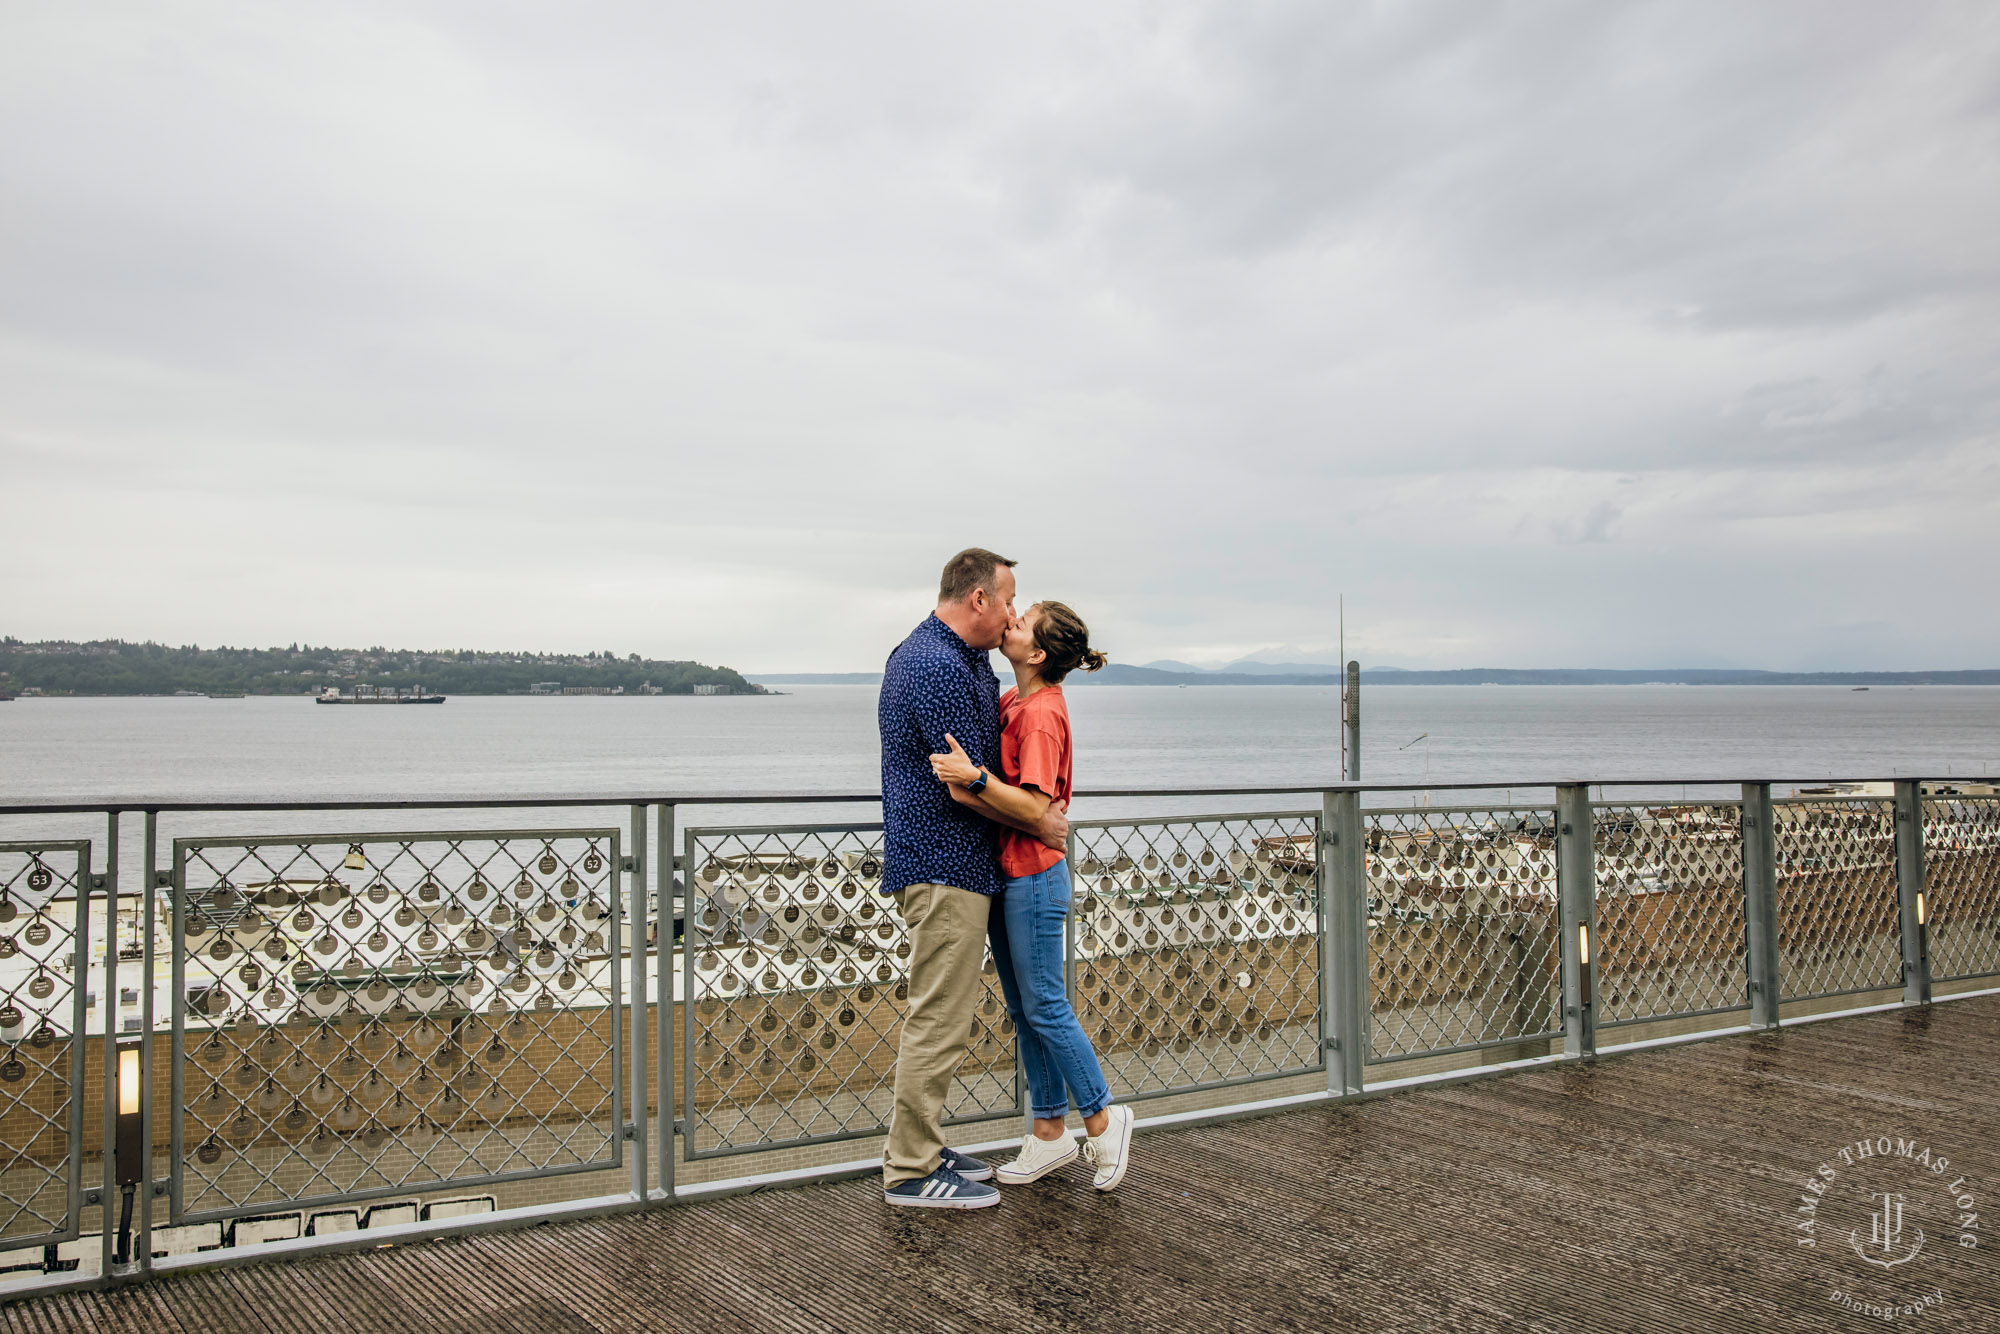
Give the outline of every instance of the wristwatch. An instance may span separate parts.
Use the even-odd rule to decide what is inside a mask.
[[[981,767],[978,777],[967,785],[967,790],[975,794],[982,793],[988,782],[989,776],[985,769]]]

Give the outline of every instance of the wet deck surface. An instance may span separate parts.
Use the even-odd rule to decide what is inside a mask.
[[[1630,1054],[1206,1127],[1141,1131],[1133,1175],[1116,1194],[1098,1196],[1080,1167],[1007,1195],[1000,1208],[974,1213],[886,1209],[871,1181],[801,1187],[603,1220],[187,1275],[122,1290],[28,1299],[0,1309],[0,1324],[11,1330],[249,1331],[948,1330],[1848,1330],[1885,1325],[1959,1331],[2000,1330],[2000,996]],[[1994,1223],[1968,1251],[1927,1182],[1912,1176],[1908,1223],[1925,1227],[1927,1249],[1899,1268],[1873,1271],[1848,1251],[1846,1230],[1805,1251],[1791,1226],[1803,1181],[1842,1146],[1874,1134],[1917,1138],[1949,1157]],[[1942,1293],[1935,1309],[1885,1323],[1834,1304],[1837,1287],[1861,1295]]]

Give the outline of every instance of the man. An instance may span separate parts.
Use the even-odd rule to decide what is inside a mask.
[[[933,772],[929,756],[947,750],[946,733],[954,736],[975,764],[999,765],[999,685],[988,659],[1013,616],[1014,562],[976,547],[955,555],[944,567],[936,610],[899,645],[886,662],[879,703],[885,855],[881,891],[894,896],[909,932],[908,999],[894,1082],[894,1107],[882,1170],[889,1205],[979,1209],[999,1202],[988,1165],[945,1146],[942,1136],[943,1107],[956,1069],[967,1051],[981,980],[991,897],[1001,889],[994,824],[954,799]],[[1051,802],[1049,813],[1032,831],[1054,846],[1063,846],[1067,817]]]

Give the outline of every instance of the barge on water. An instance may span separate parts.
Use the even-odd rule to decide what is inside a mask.
[[[426,694],[420,686],[408,691],[400,691],[392,687],[380,688],[361,685],[355,687],[352,693],[343,693],[336,687],[328,686],[315,699],[318,704],[433,704],[445,702],[446,696],[436,694]]]

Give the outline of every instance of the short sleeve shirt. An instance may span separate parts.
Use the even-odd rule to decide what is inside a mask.
[[[1002,728],[1000,744],[1002,778],[1013,787],[1032,786],[1058,802],[1067,803],[1071,795],[1072,745],[1066,705],[1060,686],[1046,685],[1023,700],[1015,689],[1009,688],[1000,698]],[[1064,851],[1047,846],[1035,837],[1009,828],[1001,829],[1000,867],[1003,875],[1011,879],[1041,873],[1063,859]]]
[[[975,809],[956,803],[932,770],[929,756],[946,751],[945,734],[953,735],[974,764],[994,768],[999,760],[999,687],[987,652],[973,649],[933,613],[889,655],[877,707],[881,743],[884,863],[880,892],[893,893],[915,883],[944,884],[987,895],[999,892],[996,827]]]

